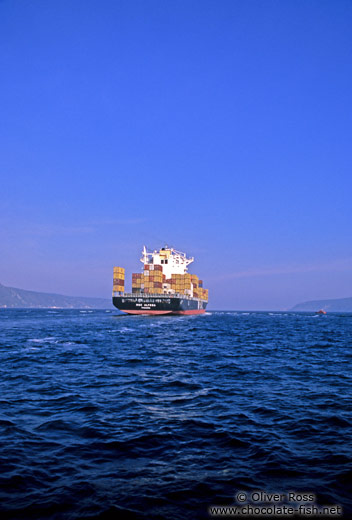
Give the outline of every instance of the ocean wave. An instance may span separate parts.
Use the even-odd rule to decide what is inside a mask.
[[[3,322],[0,356],[1,380],[0,508],[5,518],[42,518],[47,520],[103,518],[113,512],[129,514],[131,518],[201,520],[207,518],[208,505],[231,502],[237,489],[283,491],[304,489],[316,493],[320,504],[342,504],[348,517],[352,515],[350,461],[352,457],[351,410],[351,345],[352,319],[330,316],[328,320],[311,320],[319,316],[295,313],[209,312],[191,319],[153,318],[126,316],[119,322],[113,312],[97,311],[88,312],[72,311],[53,313],[32,310],[28,313],[3,311],[0,317]]]

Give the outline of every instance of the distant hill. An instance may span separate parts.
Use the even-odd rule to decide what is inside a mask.
[[[63,295],[29,291],[5,286],[0,283],[0,308],[63,308],[106,309],[113,308],[111,299],[96,298],[78,297],[65,296]]]
[[[321,300],[309,301],[299,304],[295,306],[290,310],[294,311],[317,311],[321,309],[332,312],[352,312],[352,297],[350,298],[335,299]]]

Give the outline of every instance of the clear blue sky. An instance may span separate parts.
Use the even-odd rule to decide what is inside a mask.
[[[142,0],[4,0],[0,2],[0,202],[0,282],[5,285],[64,294],[111,297],[112,265],[125,266],[129,274],[140,269],[139,255],[144,243],[152,249],[167,243],[196,257],[193,269],[210,289],[210,309],[286,309],[302,300],[352,296],[351,198],[352,194],[352,2],[348,0],[213,0]]]

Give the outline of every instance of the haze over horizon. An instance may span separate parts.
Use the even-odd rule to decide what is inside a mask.
[[[209,309],[284,310],[304,301],[352,296],[351,179],[352,3],[348,1],[273,1],[129,1],[65,0],[59,1],[0,1],[1,116],[0,139],[1,205],[0,226],[0,282],[6,286],[74,296],[111,297],[113,265],[125,266],[128,278],[143,265],[139,261],[143,244],[152,249],[168,244],[196,258],[189,271],[198,274],[210,292]]]

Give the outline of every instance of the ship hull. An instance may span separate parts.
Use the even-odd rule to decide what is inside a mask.
[[[128,314],[137,315],[191,315],[204,314],[206,309],[207,302],[199,299],[193,298],[173,297],[161,295],[154,296],[146,295],[130,295],[126,296],[123,295],[119,296],[113,296],[113,305],[119,310]]]

